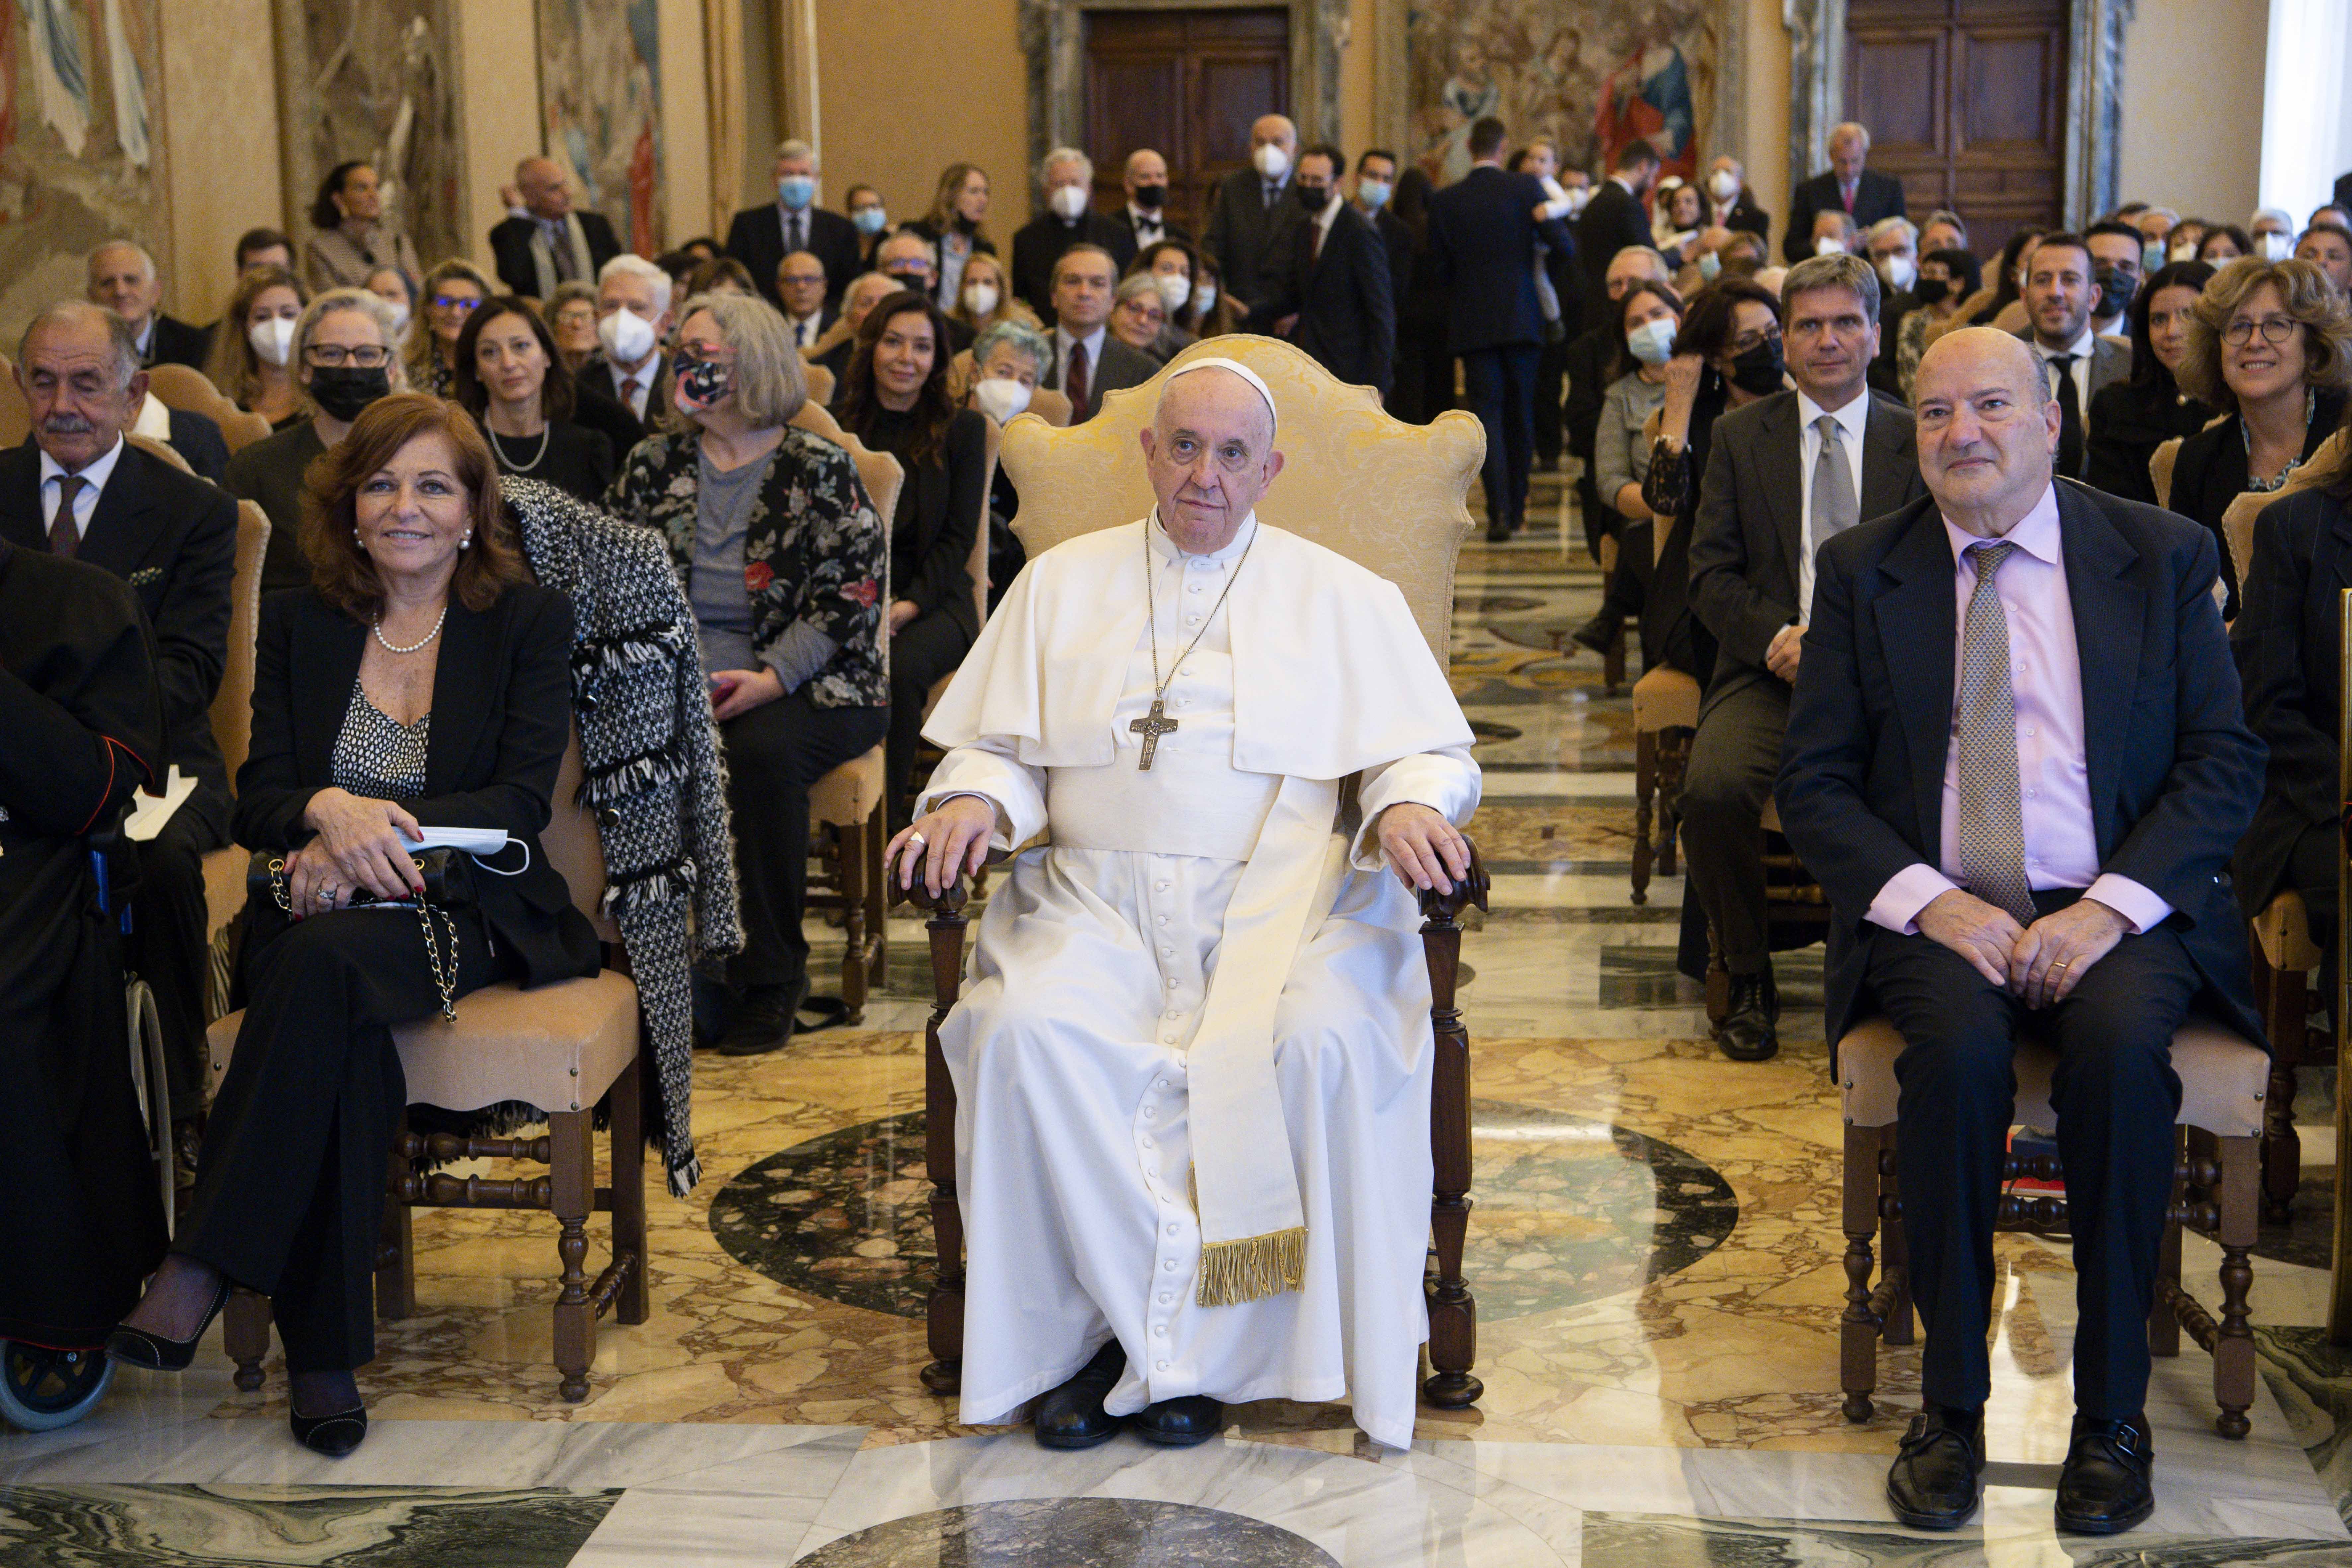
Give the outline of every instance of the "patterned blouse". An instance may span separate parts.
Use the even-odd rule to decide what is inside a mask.
[[[888,701],[881,600],[888,574],[887,533],[845,450],[819,436],[787,426],[745,530],[745,579],[751,604],[753,653],[763,659],[793,622],[803,622],[831,641],[836,650],[806,684],[814,704],[822,708],[883,706]],[[633,447],[602,504],[614,515],[663,533],[682,586],[688,582],[695,542],[699,470],[698,433],[661,433]]]
[[[380,710],[365,694],[361,682],[355,678],[344,719],[331,752],[331,769],[335,785],[362,798],[399,801],[421,798],[425,792],[430,712],[412,725],[404,725]]]

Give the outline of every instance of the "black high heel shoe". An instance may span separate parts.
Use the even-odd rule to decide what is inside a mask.
[[[305,1447],[325,1457],[340,1458],[355,1450],[366,1436],[368,1426],[366,1406],[318,1417],[306,1417],[293,1411],[289,1402],[289,1420],[294,1437]]]
[[[120,1323],[107,1336],[104,1348],[109,1358],[120,1363],[157,1372],[178,1373],[191,1365],[199,1342],[224,1308],[234,1287],[231,1280],[223,1274],[216,1291],[194,1334],[184,1341],[173,1340]]]

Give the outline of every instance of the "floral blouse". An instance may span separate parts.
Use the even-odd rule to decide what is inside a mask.
[[[787,426],[747,526],[744,547],[746,587],[752,605],[752,647],[762,658],[796,621],[828,638],[836,650],[806,684],[816,707],[882,706],[888,701],[881,603],[888,572],[887,531],[845,449],[814,434]],[[696,532],[699,463],[698,435],[663,432],[632,448],[602,503],[615,516],[662,532],[682,586],[688,583]]]

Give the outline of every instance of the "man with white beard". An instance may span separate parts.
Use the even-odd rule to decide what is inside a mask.
[[[1216,1434],[1224,1401],[1350,1399],[1358,1424],[1378,1442],[1403,1447],[1412,1437],[1431,1184],[1429,1108],[1434,1053],[1413,889],[1450,889],[1470,867],[1461,833],[1480,793],[1468,726],[1397,588],[1332,552],[1257,521],[1253,509],[1282,467],[1272,393],[1243,364],[1213,357],[1170,376],[1140,447],[1158,506],[1147,520],[1084,534],[1038,556],[1013,584],[924,729],[948,753],[888,858],[902,884],[940,889],[959,873],[1049,830],[1052,842],[1014,858],[980,920],[971,984],[939,1032],[958,1093],[957,1174],[970,1247],[961,1420],[1003,1422],[1037,1395],[1036,1436],[1048,1447],[1087,1447],[1114,1436],[1129,1415],[1147,1439],[1181,1446]]]

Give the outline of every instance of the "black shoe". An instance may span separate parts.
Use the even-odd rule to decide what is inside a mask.
[[[1570,633],[1570,640],[1598,655],[1605,656],[1623,635],[1624,621],[1622,616],[1604,609]]]
[[[1735,1061],[1750,1062],[1766,1060],[1777,1054],[1777,991],[1769,969],[1756,974],[1729,976],[1730,996],[1726,1015],[1715,1031],[1716,1043],[1726,1057]]]
[[[1507,524],[1497,522],[1489,524],[1486,531],[1486,540],[1491,543],[1507,542],[1511,536],[1511,531]]]
[[[2103,1421],[2077,1414],[2074,1419],[2069,1451],[2059,1476],[2055,1509],[2056,1528],[2064,1532],[2104,1535],[2126,1531],[2147,1519],[2154,1509],[2151,1481],[2152,1443],[2144,1418]]]
[[[1193,1446],[1213,1437],[1223,1430],[1223,1403],[1206,1396],[1183,1396],[1150,1405],[1134,1419],[1139,1435],[1156,1444],[1171,1447]]]
[[[721,1056],[742,1057],[769,1053],[785,1045],[794,1031],[796,1012],[809,992],[805,977],[795,985],[769,985],[747,988],[735,1003],[730,1020],[715,1048]]]
[[[1124,1371],[1125,1355],[1116,1338],[1105,1345],[1076,1375],[1043,1396],[1034,1420],[1036,1441],[1042,1446],[1060,1449],[1082,1449],[1100,1445],[1117,1435],[1123,1424],[1122,1418],[1106,1414],[1103,1404]]]
[[[194,1334],[183,1341],[174,1341],[120,1323],[108,1334],[104,1347],[107,1357],[120,1363],[152,1371],[173,1373],[184,1371],[192,1363],[196,1348],[215,1317],[221,1312],[234,1287],[225,1274]]]
[[[1979,1500],[1979,1477],[1983,1467],[1981,1411],[1967,1415],[1930,1404],[1913,1420],[1887,1477],[1886,1492],[1891,1510],[1904,1525],[1921,1530],[1954,1530],[1965,1523],[1977,1510]]]
[[[318,1417],[306,1417],[289,1409],[289,1425],[296,1439],[305,1447],[327,1458],[340,1458],[355,1450],[365,1437],[368,1425],[364,1405],[354,1409]]]

